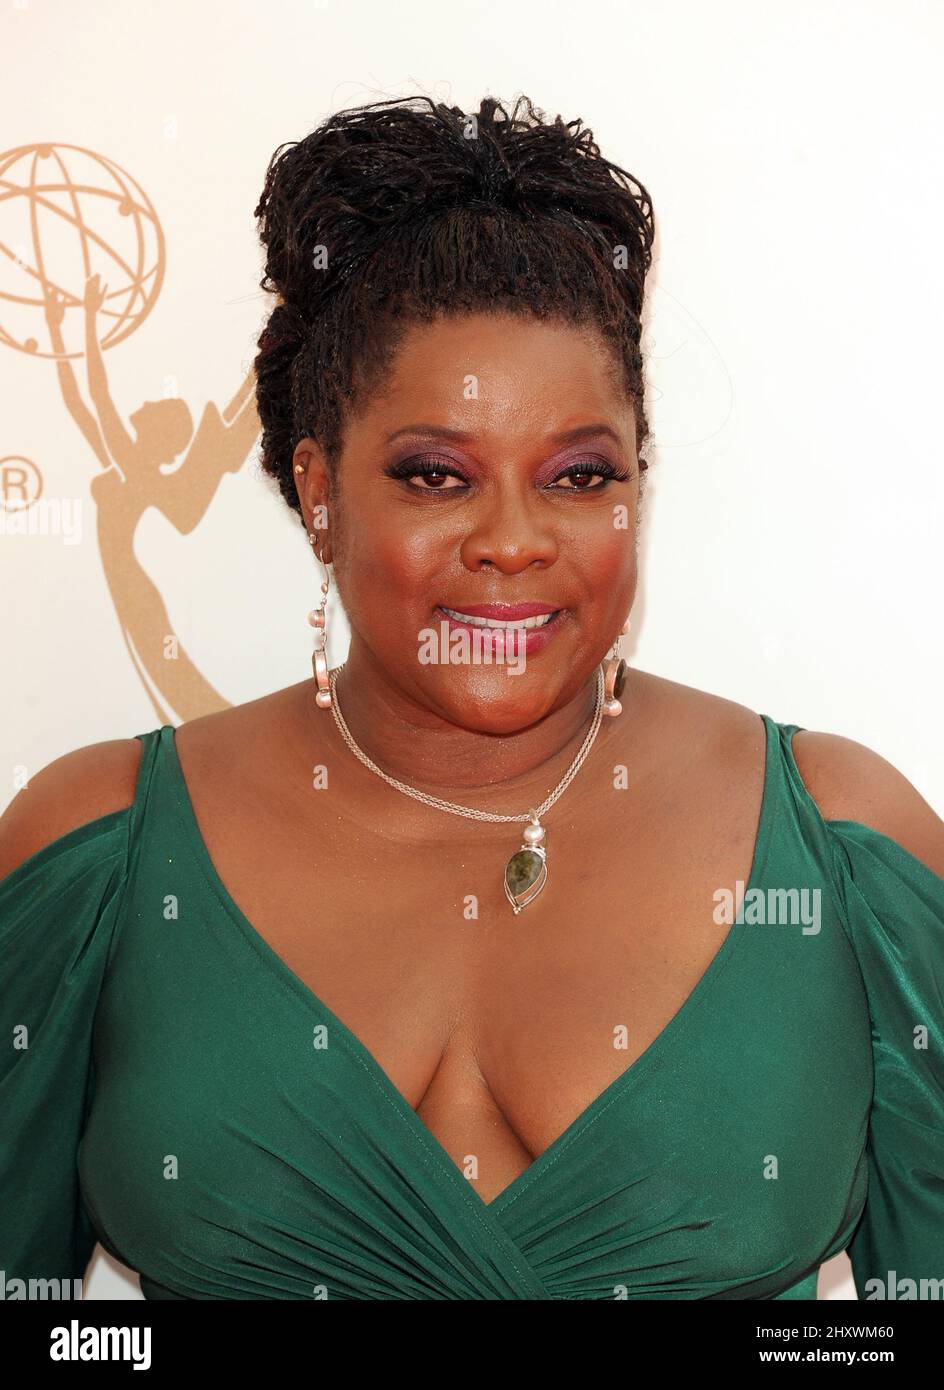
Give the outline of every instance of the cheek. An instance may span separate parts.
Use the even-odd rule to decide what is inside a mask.
[[[440,537],[425,531],[395,531],[380,518],[369,539],[364,532],[347,537],[342,556],[337,564],[338,585],[345,599],[345,606],[352,619],[358,611],[369,613],[383,607],[395,624],[397,613],[408,614],[437,602],[440,595],[435,581],[447,565],[449,551]]]
[[[636,557],[635,535],[631,531],[613,529],[603,539],[598,553],[600,566],[615,579],[629,574],[635,569]]]
[[[457,542],[454,536],[445,537],[432,527],[404,529],[394,537],[389,534],[390,527],[381,530],[376,549],[384,573],[391,573],[397,583],[416,588],[422,592],[423,586],[448,566],[450,556],[457,553]]]
[[[606,591],[617,590],[613,598],[619,600],[619,593],[635,580],[637,563],[636,534],[635,527],[625,522],[620,513],[620,524],[615,524],[613,519],[609,517],[593,528],[592,534],[577,533],[572,536],[569,543],[571,553],[582,577],[585,590],[600,599]]]

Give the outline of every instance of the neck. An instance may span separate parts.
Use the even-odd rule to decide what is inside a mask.
[[[360,750],[389,775],[420,791],[499,813],[516,813],[542,801],[566,772],[590,728],[597,695],[596,668],[580,691],[567,703],[525,729],[506,735],[480,732],[459,726],[393,685],[361,645],[352,641],[351,653],[335,680],[339,707],[349,731]],[[357,762],[336,725],[331,711],[316,708],[312,681],[306,701],[321,727],[352,762],[356,762],[368,779],[380,783],[374,774]],[[617,722],[604,718],[592,751],[605,741],[606,726]],[[487,801],[474,795],[479,791],[489,793]]]

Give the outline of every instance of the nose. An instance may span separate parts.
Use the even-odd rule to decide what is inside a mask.
[[[534,565],[542,569],[550,566],[556,561],[559,551],[558,540],[546,512],[542,515],[542,502],[503,490],[501,495],[483,504],[483,509],[460,547],[461,558],[467,569],[474,572],[489,564],[509,574],[519,573]]]

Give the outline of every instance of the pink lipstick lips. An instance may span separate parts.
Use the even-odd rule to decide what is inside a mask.
[[[525,602],[513,604],[501,603],[449,605],[439,604],[436,610],[448,624],[449,631],[461,631],[471,634],[478,634],[478,640],[491,643],[496,651],[504,649],[506,642],[509,650],[520,655],[523,651],[528,657],[544,648],[561,628],[565,610],[556,608],[552,604],[537,602]]]

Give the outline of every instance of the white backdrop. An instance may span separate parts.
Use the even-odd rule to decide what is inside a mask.
[[[24,169],[49,166],[48,141],[75,173],[92,158],[119,166],[147,194],[163,239],[163,282],[140,326],[104,353],[110,397],[123,421],[146,401],[180,395],[197,423],[207,401],[223,409],[249,371],[268,298],[259,290],[260,257],[253,214],[271,152],[342,106],[421,92],[472,109],[483,95],[528,95],[550,116],[583,117],[608,157],[636,174],[652,195],[658,231],[645,342],[656,458],[650,472],[641,585],[625,655],[638,667],[723,695],[781,720],[858,738],[894,762],[940,812],[944,802],[940,635],[942,480],[937,339],[944,316],[941,244],[944,6],[919,0],[713,0],[588,0],[577,6],[534,0],[445,6],[440,1],[192,0],[9,0],[0,18],[4,70],[4,188],[20,188]],[[74,499],[82,527],[39,534],[0,533],[5,668],[0,748],[0,806],[14,794],[14,768],[36,770],[67,750],[205,713],[196,694],[160,716],[121,631],[135,620],[110,593],[89,485],[103,469],[66,407],[47,345],[42,307],[21,302],[35,269],[24,194],[0,200],[0,357],[3,397],[0,479],[42,479],[44,502]],[[195,666],[226,703],[237,704],[310,676],[311,630],[305,620],[319,586],[301,527],[259,472],[254,446],[239,471],[226,473],[196,527],[182,533],[154,498],[133,530],[133,556],[159,592]],[[98,1251],[87,1286],[88,1298],[140,1298],[136,1277]],[[820,1297],[854,1298],[845,1255],[821,1272]],[[64,328],[75,342],[83,288],[77,270],[67,288],[80,301]],[[85,363],[71,360],[86,398]]]

